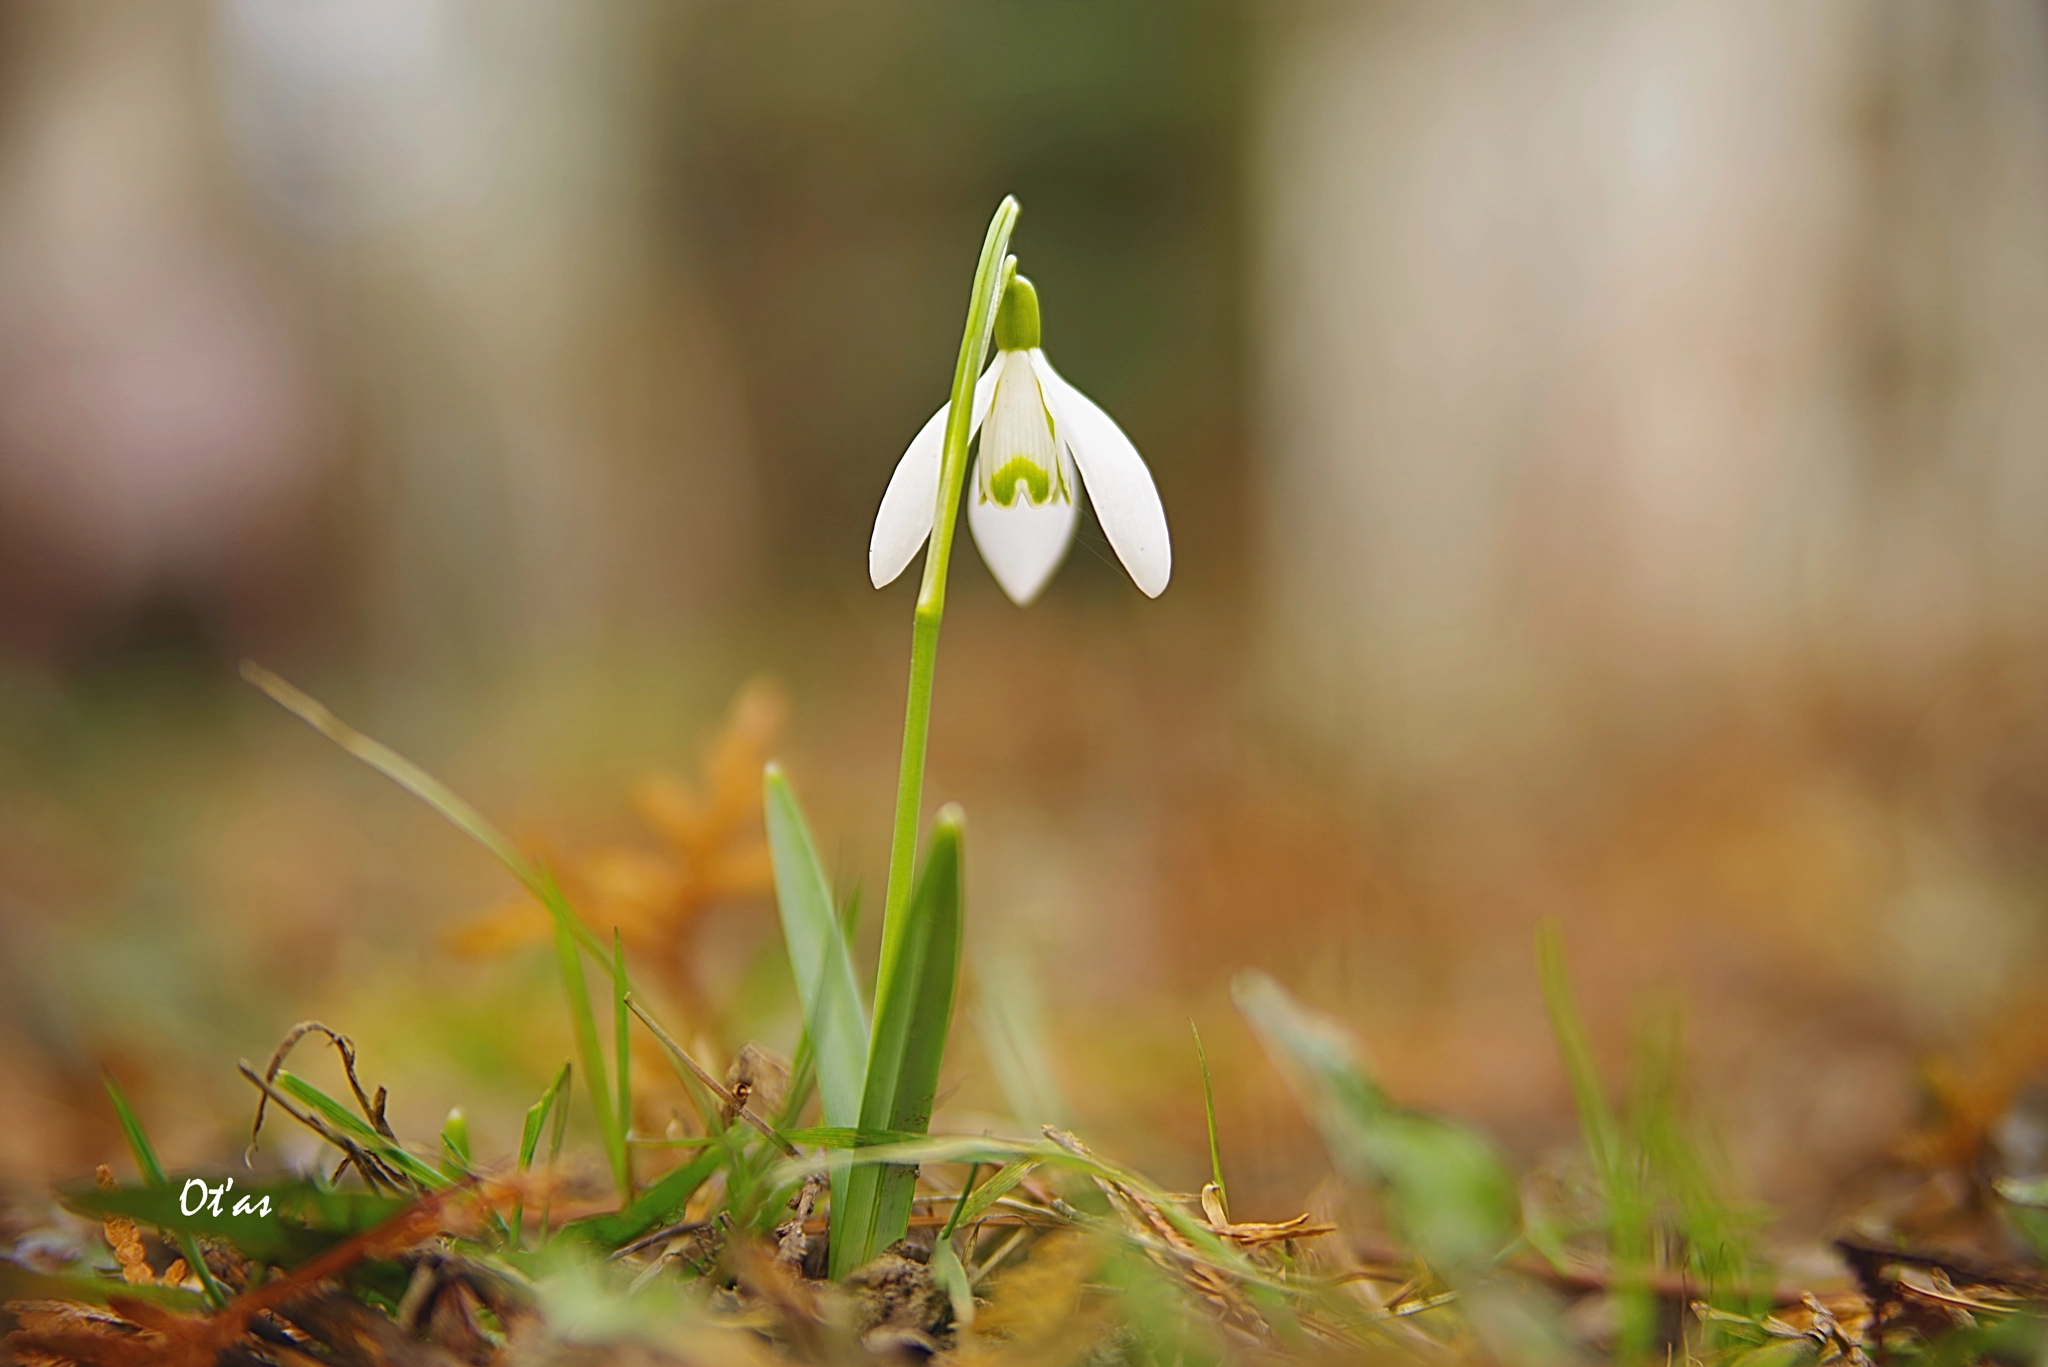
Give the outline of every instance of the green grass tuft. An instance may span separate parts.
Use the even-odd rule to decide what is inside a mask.
[[[140,1173],[151,1187],[167,1190],[169,1185],[146,1131],[116,1078],[109,1072],[103,1074],[103,1082]],[[226,1304],[227,1296],[208,1266],[195,1236],[186,1230],[177,1235],[180,1249],[189,1269],[199,1278],[207,1302],[216,1307]]]

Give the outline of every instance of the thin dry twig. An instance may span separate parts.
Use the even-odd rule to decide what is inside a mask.
[[[748,1109],[744,1100],[738,1097],[683,1049],[646,1010],[632,992],[625,993],[625,1003],[656,1038],[671,1058],[708,1090],[726,1108],[727,1114],[746,1121],[779,1148],[788,1158],[801,1158],[799,1151],[766,1121]]]
[[[347,1163],[353,1164],[372,1188],[387,1187],[395,1194],[419,1193],[419,1186],[376,1155],[364,1149],[351,1138],[322,1119],[298,1108],[278,1090],[270,1080],[261,1075],[245,1060],[240,1060],[237,1068],[259,1091],[265,1101],[275,1104],[292,1118],[344,1152]]]
[[[357,1074],[355,1048],[350,1038],[315,1020],[306,1020],[295,1025],[276,1048],[263,1074],[264,1083],[273,1082],[290,1052],[308,1033],[324,1034],[338,1052],[349,1084],[369,1123],[382,1135],[394,1143],[399,1142],[384,1116],[388,1095],[385,1088],[379,1086],[374,1102],[367,1096]],[[250,1142],[244,1156],[245,1166],[251,1163],[265,1115],[265,1106],[271,1095],[267,1086],[259,1102],[252,1127]]]

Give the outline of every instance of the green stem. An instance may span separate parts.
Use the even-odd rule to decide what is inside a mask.
[[[991,221],[980,257],[954,378],[944,438],[938,498],[913,625],[912,654],[882,933],[876,1000],[885,1000],[899,959],[914,871],[936,657],[957,511],[964,484],[972,422],[973,392],[985,360],[1002,291],[1016,264],[1005,255],[1020,209],[1014,197],[1005,197]]]

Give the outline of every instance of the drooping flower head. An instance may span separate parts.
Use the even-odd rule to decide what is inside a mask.
[[[1131,442],[1104,411],[1053,371],[1040,348],[1040,313],[1035,290],[1026,278],[1016,275],[1005,289],[994,327],[996,357],[975,386],[970,432],[980,432],[980,443],[966,487],[969,525],[983,558],[1007,596],[1020,605],[1031,603],[1048,581],[1072,542],[1081,490],[1086,488],[1106,537],[1139,588],[1152,598],[1164,591],[1171,574],[1171,546],[1162,504],[1148,469]],[[870,578],[878,589],[897,578],[929,536],[937,510],[943,443],[949,403],[924,424],[900,460],[882,500],[870,544]]]

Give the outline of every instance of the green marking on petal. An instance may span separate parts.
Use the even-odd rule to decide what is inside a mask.
[[[990,495],[999,506],[1008,507],[1014,505],[1020,484],[1024,486],[1032,506],[1041,506],[1054,496],[1055,486],[1052,474],[1027,456],[1018,455],[1012,457],[993,472],[990,481]],[[1064,480],[1060,484],[1060,491],[1064,492]]]

